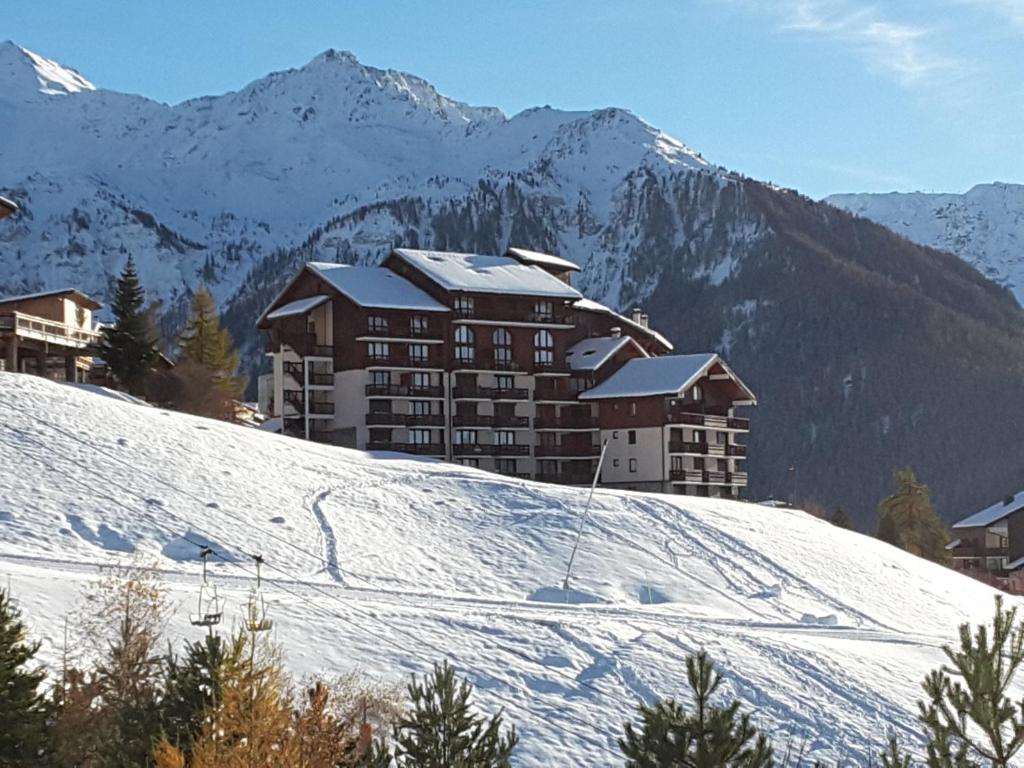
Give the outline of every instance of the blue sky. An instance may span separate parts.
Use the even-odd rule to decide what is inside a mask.
[[[497,2],[396,2],[180,0],[174,3],[115,0],[48,0],[6,4],[0,19],[0,36],[75,68],[99,86],[142,94],[168,102],[235,89],[273,70],[300,66],[326,48],[349,49],[367,64],[410,71],[432,82],[445,94],[471,103],[495,105],[510,113],[539,104],[572,109],[624,106],[726,167],[820,197],[831,192],[904,190],[961,191],[986,180],[1024,182],[1024,0],[701,0]]]

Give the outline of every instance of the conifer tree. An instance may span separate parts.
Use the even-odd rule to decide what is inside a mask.
[[[879,504],[880,515],[878,531],[878,538],[923,558],[947,565],[950,559],[946,546],[949,540],[948,532],[931,505],[928,486],[918,481],[910,467],[893,471],[894,492]]]
[[[170,744],[189,752],[193,742],[201,732],[206,715],[219,702],[222,685],[221,675],[226,651],[224,640],[218,635],[209,634],[200,641],[187,643],[183,660],[169,653],[165,661],[164,678],[164,694],[161,703],[161,717],[163,732]]]
[[[1024,699],[1014,702],[1008,697],[1016,674],[1024,662],[1024,625],[1016,623],[1016,608],[1004,609],[1001,597],[997,597],[995,613],[991,627],[980,625],[972,635],[970,624],[961,625],[959,632],[959,648],[943,647],[949,664],[930,672],[923,684],[928,700],[920,703],[920,717],[928,732],[928,765],[932,768],[958,768],[982,764],[994,768],[1002,768],[1020,763],[1014,760],[1024,746]]]
[[[213,297],[204,287],[193,296],[191,315],[179,341],[180,357],[178,368],[175,373],[177,392],[172,397],[182,409],[196,414],[229,419],[232,414],[231,401],[240,398],[245,387],[245,378],[236,376],[240,359],[229,332],[221,327]]]
[[[421,682],[414,676],[408,690],[412,703],[412,711],[398,722],[394,728],[395,758],[398,765],[407,768],[507,768],[518,739],[514,726],[502,733],[503,718],[501,712],[489,719],[473,712],[471,706],[472,686],[466,681],[457,679],[453,668],[446,663],[435,665],[433,672]]]
[[[651,705],[641,704],[639,708],[642,724],[639,730],[626,723],[624,736],[619,742],[628,768],[765,768],[773,765],[773,753],[766,738],[751,723],[749,714],[739,712],[740,704],[737,700],[723,708],[712,704],[711,699],[721,685],[722,679],[705,651],[686,659],[687,676],[695,711],[690,714],[672,698]]]
[[[48,708],[40,687],[46,672],[34,662],[40,643],[30,641],[19,611],[5,591],[0,589],[0,765],[15,768],[34,765],[47,745],[47,720]]]
[[[847,512],[841,507],[837,507],[829,518],[830,522],[835,526],[849,530],[853,530],[853,525]]]
[[[140,395],[144,392],[146,380],[156,357],[155,341],[150,322],[144,311],[145,292],[139,281],[133,259],[129,256],[126,266],[118,279],[111,308],[114,316],[114,325],[102,328],[101,353],[115,379],[133,394]]]

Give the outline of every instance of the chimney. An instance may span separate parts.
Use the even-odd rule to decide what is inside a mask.
[[[641,316],[641,325],[645,328],[649,328],[649,316],[644,312]]]
[[[620,338],[622,333],[622,328],[617,326],[610,329],[610,336],[613,338]]]
[[[639,325],[641,321],[643,314],[641,308],[634,308],[631,314],[631,318],[632,322]]]

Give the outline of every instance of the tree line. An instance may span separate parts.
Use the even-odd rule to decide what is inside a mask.
[[[192,296],[190,316],[177,342],[178,360],[172,364],[161,356],[153,308],[146,308],[145,291],[138,277],[133,258],[129,258],[117,281],[111,306],[114,322],[102,329],[100,353],[116,385],[135,395],[167,407],[199,415],[225,419],[234,418],[234,402],[241,397],[246,385],[246,379],[237,375],[240,359],[229,332],[222,328],[214,299],[206,288],[202,287]]]
[[[507,768],[512,764],[520,737],[501,712],[487,716],[473,702],[473,686],[444,661],[423,677],[413,675],[404,692],[356,673],[338,677],[292,678],[282,663],[283,648],[259,625],[244,620],[227,636],[212,632],[174,652],[163,637],[170,607],[160,579],[152,569],[134,567],[116,570],[86,589],[73,629],[76,647],[66,647],[60,669],[46,669],[36,659],[41,644],[33,639],[12,596],[0,589],[0,767],[15,768]],[[926,753],[915,757],[893,736],[871,760],[884,768],[1009,767],[1024,747],[1024,702],[1009,698],[1024,657],[1024,623],[997,598],[992,625],[960,626],[958,646],[945,646],[946,662],[925,677],[918,715]],[[752,713],[722,694],[722,675],[706,652],[701,651],[685,659],[685,697],[639,703],[636,722],[625,722],[617,740],[625,768],[763,768],[812,764],[789,742],[784,748],[757,726]]]

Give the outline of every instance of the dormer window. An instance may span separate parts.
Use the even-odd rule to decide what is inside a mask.
[[[373,333],[380,334],[387,333],[388,328],[387,319],[381,316],[372,315],[368,317],[368,327],[370,332]]]
[[[456,316],[465,318],[466,317],[472,317],[474,314],[474,299],[470,296],[459,295],[455,297],[454,304],[454,309]]]
[[[537,301],[534,305],[534,311],[535,319],[540,322],[550,322],[554,318],[553,307],[553,303],[550,301]]]
[[[428,326],[427,316],[422,315],[413,315],[410,319],[410,332],[413,337],[418,337],[426,335]]]
[[[703,399],[703,394],[702,389],[700,385],[694,385],[691,391],[693,400],[697,403]]]

